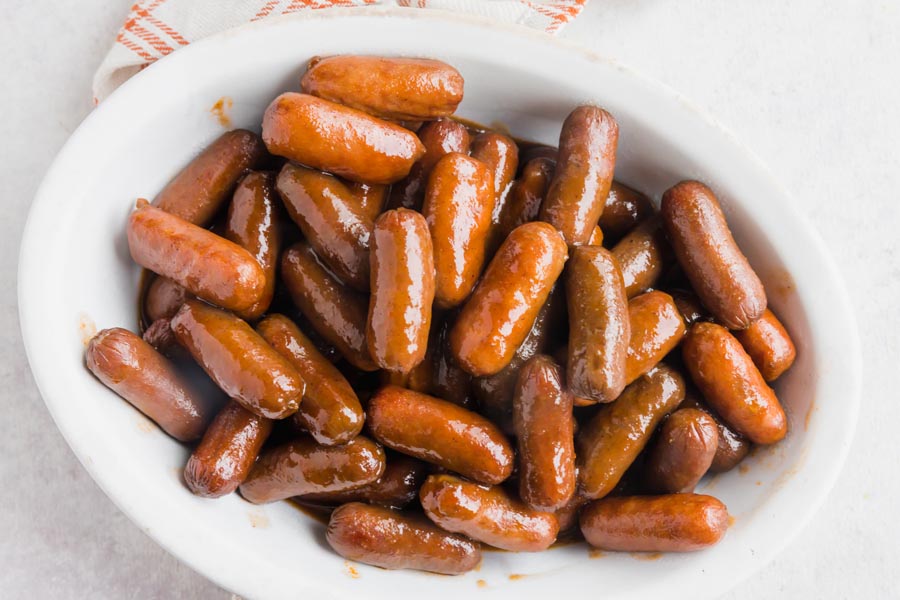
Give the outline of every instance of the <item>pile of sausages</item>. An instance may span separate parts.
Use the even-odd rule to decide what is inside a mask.
[[[764,287],[733,239],[713,191],[698,181],[680,182],[664,193],[658,214],[647,197],[613,180],[619,130],[613,115],[595,106],[578,106],[563,123],[558,148],[517,142],[502,132],[481,130],[451,117],[463,97],[463,77],[453,67],[435,60],[338,56],[311,60],[297,92],[283,93],[265,110],[261,137],[244,129],[228,132],[212,143],[150,202],[140,200],[127,221],[128,244],[134,261],[155,275],[143,293],[143,336],[119,328],[100,331],[87,348],[86,365],[102,381],[178,440],[196,443],[183,474],[188,488],[198,496],[217,497],[237,491],[252,504],[289,499],[331,509],[326,539],[341,556],[375,565],[456,574],[476,568],[483,544],[512,551],[543,551],[568,531],[607,551],[688,551],[710,546],[724,535],[730,517],[720,500],[692,492],[704,473],[731,470],[755,444],[774,444],[787,434],[787,417],[769,384],[791,366],[796,352],[786,330],[768,308]]]

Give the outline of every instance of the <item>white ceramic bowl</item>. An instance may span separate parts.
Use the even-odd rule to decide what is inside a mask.
[[[861,367],[858,338],[846,294],[822,241],[796,212],[788,195],[750,153],[675,93],[602,58],[537,33],[432,11],[353,9],[250,25],[191,45],[141,72],[97,108],[81,125],[55,160],[34,202],[23,239],[19,275],[19,307],[25,345],[37,384],[62,433],[93,478],[131,519],[170,552],[223,587],[251,598],[398,598],[426,589],[431,597],[551,597],[590,590],[615,598],[710,596],[718,594],[761,567],[798,532],[822,502],[844,462],[856,421]],[[416,572],[393,572],[347,563],[326,546],[322,527],[284,502],[257,508],[234,496],[212,501],[194,497],[181,483],[181,471],[189,452],[95,380],[83,366],[83,343],[92,327],[135,326],[138,269],[130,260],[124,233],[125,220],[137,197],[150,197],[223,128],[209,110],[221,96],[233,99],[230,116],[234,126],[258,129],[264,107],[281,91],[296,88],[305,61],[313,55],[349,52],[437,57],[456,65],[467,81],[460,115],[485,123],[502,122],[520,137],[554,143],[565,115],[578,103],[598,103],[613,112],[621,127],[616,176],[658,198],[665,189],[684,177],[704,180],[717,192],[739,243],[764,281],[772,308],[782,317],[798,346],[798,361],[775,387],[789,414],[791,431],[784,443],[755,453],[739,469],[704,482],[699,489],[722,498],[736,521],[720,545],[699,553],[665,556],[649,562],[623,553],[591,558],[585,545],[572,545],[537,554],[487,553],[481,570],[459,577],[438,577]]]

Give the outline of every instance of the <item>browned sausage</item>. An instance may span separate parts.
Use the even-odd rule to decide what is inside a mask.
[[[520,226],[508,236],[489,265],[482,279],[461,311],[450,336],[451,346],[460,366],[475,376],[491,375],[498,372],[510,362],[516,350],[528,334],[542,305],[546,300],[567,259],[566,244],[553,228],[545,223],[533,222]]]
[[[450,475],[430,475],[420,489],[420,501],[427,516],[444,530],[463,534],[473,539],[504,550],[531,552],[545,550],[555,541],[558,533],[558,524],[553,514],[536,510],[511,497],[499,486],[490,487],[466,481]]]
[[[179,350],[183,351],[172,330],[170,319],[166,318],[161,318],[154,321],[142,334],[142,339],[163,355],[169,358],[179,358]],[[181,355],[186,357],[186,353]]]
[[[495,425],[480,415],[443,400],[394,386],[387,386],[378,391],[369,401],[368,418],[369,430],[378,441],[395,450],[446,468],[478,481],[493,484],[502,482],[511,474],[513,467],[513,449],[508,441]]]
[[[257,325],[257,330],[264,340],[291,363],[306,383],[305,395],[293,419],[311,434],[316,441],[323,445],[333,445],[345,443],[358,435],[362,428],[365,416],[357,395],[339,370],[319,352],[314,343],[291,321],[285,316],[274,314],[268,316]]]
[[[144,315],[148,322],[152,322],[162,319],[170,319],[187,299],[191,297],[185,288],[166,277],[156,276],[147,289],[144,301]]]
[[[184,471],[184,480],[190,490],[198,496],[213,498],[220,497],[235,491],[248,475],[263,445],[271,432],[273,421],[255,414],[247,410],[237,402],[231,400],[219,413],[212,422],[198,445],[190,456]]]
[[[310,247],[304,242],[299,242],[283,253],[281,263],[282,279],[294,303],[306,317],[319,335],[338,350],[344,358],[361,370],[370,371],[378,369],[369,354],[366,342],[366,324],[368,309],[368,299],[363,295],[341,284],[321,265]]]
[[[498,246],[514,229],[523,224],[536,220],[539,214],[541,204],[545,196],[556,165],[555,161],[540,157],[531,160],[525,166],[520,177],[512,183],[506,201],[499,211],[497,227],[493,230]]]
[[[617,243],[611,250],[620,267],[625,284],[627,296],[631,298],[655,286],[662,275],[669,258],[670,250],[660,223],[659,219],[650,219],[635,228]]]
[[[390,509],[357,503],[350,503],[340,507],[332,513],[326,535],[327,541],[336,552],[345,558],[387,569],[414,569],[452,575],[468,572],[476,568],[481,562],[481,551],[478,544],[462,536],[451,534],[443,531],[422,517],[406,515]]]
[[[138,264],[160,275],[168,277],[195,295],[230,310],[247,310],[262,299],[265,288],[265,273],[253,255],[239,245],[141,201],[129,217],[127,235],[131,256]]]
[[[623,279],[615,260],[609,251],[599,246],[584,246],[573,249],[566,271],[566,292],[569,320],[569,335],[567,369],[567,380],[569,388],[575,395],[603,403],[611,402],[617,398],[626,385],[626,357],[632,333]]]
[[[625,381],[629,384],[658,364],[684,337],[686,328],[680,312],[671,296],[661,291],[651,291],[631,299],[628,305],[628,313],[631,326],[631,335],[627,350],[625,370]]]
[[[659,496],[635,497],[615,497],[595,501],[583,509],[580,520],[582,532],[590,545],[606,550],[637,552],[681,552],[698,550],[715,544],[723,537],[729,525],[729,517],[726,506],[714,497],[696,494],[674,494]]]
[[[423,156],[424,148],[414,133],[398,125],[373,117],[355,109],[333,103],[310,95],[288,92],[277,97],[268,107],[263,118],[262,135],[268,149],[271,153],[314,168],[330,172],[355,182],[379,184],[393,183],[407,175],[414,162]]]
[[[430,120],[452,114],[463,99],[464,78],[455,68],[436,59],[341,55],[313,59],[301,80],[302,91],[387,119],[418,121]]]
[[[213,415],[210,403],[204,401],[182,378],[170,362],[134,333],[120,328],[101,330],[91,341],[86,350],[85,358],[88,369],[104,384],[155,422],[171,436],[181,441],[191,441],[200,438]]]
[[[385,452],[379,445],[364,437],[359,436],[343,445],[327,447],[318,444],[310,438],[301,438],[263,452],[247,478],[240,486],[240,493],[247,500],[257,505],[308,494],[334,492],[351,489],[375,482],[383,474],[385,467]]]
[[[602,246],[604,241],[604,235],[602,230],[599,226],[595,226],[587,243],[587,245],[592,246]]]
[[[792,365],[796,357],[796,349],[789,335],[783,325],[770,310],[766,309],[762,316],[745,329],[734,333],[735,336],[750,356],[764,378],[768,382],[774,381]]]
[[[575,461],[572,407],[572,396],[564,390],[560,369],[549,356],[540,355],[531,359],[521,370],[516,388],[513,413],[518,447],[519,469],[519,495],[522,501],[535,510],[551,512],[563,507],[570,499],[575,489]]]
[[[458,153],[449,153],[439,160],[430,175],[422,212],[428,224],[434,249],[435,285],[435,300],[438,307],[449,308],[459,305],[469,296],[484,266],[487,240],[491,225],[491,214],[494,204],[493,176],[487,166],[479,160]]]
[[[295,499],[300,502],[315,505],[337,505],[349,502],[366,502],[392,508],[402,508],[417,498],[418,491],[428,472],[428,465],[413,458],[400,455],[392,455],[387,458],[385,470],[381,477],[376,481],[361,487],[343,491],[303,495]]]
[[[645,195],[617,181],[613,181],[605,202],[603,211],[598,223],[605,236],[614,240],[620,239],[640,223],[650,218],[654,213],[653,205]]]
[[[571,497],[567,503],[554,512],[559,526],[560,533],[570,533],[577,528],[581,509],[590,501],[577,486],[575,492]]]
[[[718,442],[718,434],[716,422],[708,413],[694,408],[681,408],[670,415],[661,427],[656,441],[650,451],[645,469],[646,480],[649,488],[657,492],[670,493],[691,492],[709,468],[716,453]]]
[[[715,473],[727,472],[735,467],[748,455],[752,445],[748,440],[733,430],[726,424],[722,420],[700,397],[696,390],[689,387],[681,408],[694,408],[704,411],[714,419],[717,427],[717,447],[709,471]]]
[[[273,419],[282,419],[296,412],[305,389],[302,378],[286,359],[277,353],[246,323],[234,315],[194,300],[188,300],[172,319],[171,324],[177,338],[222,390],[249,410],[261,416]]]
[[[414,164],[406,178],[392,186],[391,193],[390,208],[404,207],[417,210],[421,208],[428,180],[434,167],[441,158],[450,153],[468,154],[471,140],[468,130],[464,124],[451,119],[438,119],[422,126],[417,134],[425,149],[422,158]]]
[[[646,446],[656,427],[663,418],[677,407],[684,397],[684,382],[677,372],[662,363],[627,387],[616,401],[603,409],[580,429],[576,441],[579,470],[585,495],[591,498],[602,498],[614,489],[628,468]]]
[[[769,387],[749,356],[737,340],[726,328],[714,323],[698,322],[692,326],[683,342],[683,355],[685,364],[693,380],[709,404],[724,421],[751,441],[760,444],[772,444],[785,437],[788,427],[786,416],[773,390]]]
[[[277,178],[277,189],[292,219],[300,228],[306,240],[325,264],[345,283],[361,291],[369,291],[370,237],[374,224],[360,209],[355,197],[345,184],[333,176],[292,164],[285,164]]]
[[[494,132],[483,132],[472,139],[471,156],[487,165],[493,176],[495,199],[492,212],[491,221],[495,226],[499,221],[499,216],[505,203],[509,188],[515,176],[518,166],[518,146],[510,137]]]
[[[274,295],[281,244],[273,174],[261,172],[251,172],[242,179],[236,189],[229,209],[225,237],[244,248],[254,256],[262,268],[265,276],[264,290],[261,299],[248,309],[238,315],[248,320],[255,320],[267,311]]]
[[[247,130],[239,129],[224,133],[207,147],[167,184],[154,200],[153,205],[180,218],[199,226],[208,225],[231,193],[238,181],[246,171],[259,165],[266,156],[265,146],[259,136]]]
[[[561,130],[557,167],[546,198],[542,205],[540,218],[554,225],[562,234],[566,242],[571,245],[580,245],[587,242],[602,213],[612,182],[618,136],[618,126],[613,116],[604,110],[593,106],[579,106],[567,117]]]
[[[388,186],[381,184],[369,184],[349,182],[347,187],[356,199],[356,204],[360,213],[373,222],[382,211],[387,198]]]
[[[367,339],[369,353],[378,366],[393,371],[407,373],[425,358],[431,321],[432,306],[435,296],[435,258],[426,218],[414,211],[401,208],[385,212],[376,221],[372,244],[371,283],[372,291],[368,310]]]
[[[718,321],[730,329],[743,329],[762,316],[767,304],[767,299],[762,283],[735,242],[715,195],[707,186],[695,181],[684,181],[667,190],[662,198],[661,213],[664,225],[676,257],[700,299]]]

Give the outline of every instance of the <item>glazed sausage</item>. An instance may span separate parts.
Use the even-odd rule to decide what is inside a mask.
[[[449,153],[439,160],[433,169],[429,178],[422,212],[428,224],[434,249],[435,285],[435,301],[439,308],[452,308],[463,302],[471,292],[485,264],[486,246],[491,224],[491,215],[494,204],[493,176],[487,166],[479,160],[457,153]]]
[[[494,132],[482,132],[472,140],[471,149],[471,156],[487,165],[493,176],[493,182],[495,197],[491,214],[491,221],[495,226],[499,221],[499,215],[504,205],[511,183],[515,177],[518,166],[518,146],[510,137]]]
[[[796,357],[796,349],[789,335],[783,325],[770,310],[766,309],[761,317],[744,330],[734,332],[735,336],[750,356],[764,378],[768,382],[774,381],[792,365]]]
[[[677,407],[684,397],[684,382],[677,372],[662,363],[627,387],[616,401],[596,414],[579,432],[576,441],[579,470],[585,495],[594,499],[603,497],[614,489],[626,471],[646,445],[660,421]]]
[[[530,160],[525,166],[520,177],[512,183],[506,201],[500,209],[496,228],[494,229],[497,245],[511,233],[514,229],[523,224],[536,220],[539,214],[541,204],[545,196],[556,165],[555,161],[541,157]]]
[[[686,329],[681,314],[671,296],[661,291],[650,291],[634,298],[628,304],[628,313],[631,326],[631,335],[627,350],[625,369],[625,381],[629,384],[658,364],[683,339]]]
[[[570,499],[575,489],[575,461],[572,407],[572,397],[563,389],[561,370],[550,357],[541,355],[531,359],[520,371],[516,388],[513,410],[519,461],[519,496],[525,504],[534,510],[552,512],[564,506]]]
[[[587,243],[587,245],[592,246],[602,246],[604,241],[604,235],[602,230],[599,226],[595,226]]]
[[[721,324],[731,329],[743,329],[762,316],[768,302],[763,285],[734,240],[718,201],[711,190],[700,182],[686,180],[667,190],[662,198],[661,213],[666,231],[677,259],[703,304]]]
[[[464,537],[445,532],[421,517],[406,515],[389,509],[357,503],[350,503],[340,507],[332,513],[326,533],[327,542],[337,553],[345,558],[387,569],[413,569],[451,575],[460,574],[474,569],[481,563],[481,551],[479,545]]]
[[[377,365],[385,369],[407,373],[425,358],[431,321],[432,305],[435,298],[435,257],[426,219],[420,214],[408,209],[395,209],[384,213],[376,220],[373,238],[371,269],[371,290],[367,326],[367,342],[370,355]]]
[[[635,228],[617,243],[611,250],[621,270],[625,284],[627,297],[631,298],[655,286],[664,272],[670,252],[665,236],[658,219],[650,219]]]
[[[751,441],[760,444],[771,444],[781,440],[786,435],[788,427],[786,416],[773,390],[769,387],[749,356],[734,336],[724,327],[713,323],[699,322],[692,326],[683,342],[683,355],[685,364],[693,380],[709,404],[724,421]]]
[[[356,207],[363,216],[373,222],[382,211],[386,202],[388,186],[381,184],[369,184],[349,182],[347,188],[356,200]]]
[[[574,248],[566,270],[566,292],[569,320],[569,333],[567,371],[568,387],[574,395],[603,403],[614,401],[627,384],[626,377],[627,353],[632,335],[628,304],[623,279],[615,260],[609,251],[599,246],[585,246]]]
[[[431,173],[434,167],[443,156],[452,153],[468,154],[471,141],[469,132],[465,125],[452,119],[440,119],[424,124],[417,134],[425,149],[422,158],[414,164],[406,178],[392,186],[390,208],[401,208],[420,209]]]
[[[259,136],[247,130],[239,129],[224,133],[205,149],[168,183],[153,201],[153,205],[164,211],[201,227],[208,225],[230,195],[238,181],[247,171],[259,165],[266,157],[265,147]]]
[[[188,300],[172,319],[171,326],[180,344],[186,348],[207,373],[226,394],[257,415],[273,419],[282,419],[296,412],[305,389],[304,381],[290,363],[273,349],[249,325],[234,315],[194,300]]]
[[[184,471],[184,480],[190,490],[196,495],[209,498],[217,498],[235,491],[248,475],[263,445],[271,432],[273,421],[250,412],[235,401],[230,401],[219,413],[212,422],[198,445],[191,454]]]
[[[178,358],[179,351],[181,348],[171,328],[170,319],[164,318],[160,318],[153,322],[142,334],[142,339],[159,352],[168,358]]]
[[[182,378],[170,362],[134,333],[120,328],[101,330],[89,343],[85,354],[86,366],[100,381],[159,425],[166,433],[181,441],[197,440],[203,433],[212,415],[212,407],[199,396]]]
[[[419,488],[427,475],[428,467],[425,463],[402,455],[392,455],[387,458],[385,470],[380,478],[374,482],[361,487],[349,490],[305,495],[295,498],[300,502],[316,505],[336,505],[352,502],[366,502],[390,508],[403,508],[417,497]]]
[[[645,469],[647,483],[652,490],[665,493],[675,493],[692,492],[697,484],[710,467],[718,448],[718,434],[716,422],[708,413],[694,408],[681,408],[670,415],[661,427],[656,441],[650,451]]]
[[[454,471],[477,481],[491,484],[500,483],[511,474],[513,467],[513,449],[508,441],[495,425],[480,415],[443,400],[394,386],[387,386],[378,391],[368,402],[368,429],[379,442],[395,450]]]
[[[421,157],[425,150],[414,133],[398,125],[375,118],[360,111],[309,95],[289,92],[277,97],[268,107],[263,118],[262,136],[270,153],[318,169],[327,171],[356,182],[379,184],[393,183],[406,176],[415,161]]]
[[[669,292],[684,321],[685,325],[689,327],[695,322],[703,320],[708,320],[708,316],[700,303],[699,298],[691,291],[676,289],[671,289]]]
[[[306,317],[314,329],[329,344],[333,346],[354,366],[366,372],[378,369],[369,354],[366,342],[366,324],[368,309],[368,298],[348,288],[335,279],[320,263],[310,247],[304,242],[299,242],[283,253],[281,263],[282,279],[294,303]]]
[[[577,486],[575,492],[571,497],[567,503],[554,512],[559,526],[560,533],[572,533],[577,527],[581,509],[590,501]]]
[[[490,487],[465,481],[451,475],[430,475],[420,489],[420,500],[426,515],[442,529],[456,533],[461,533],[473,539],[504,550],[531,552],[545,550],[555,541],[558,533],[558,524],[553,514],[534,510],[508,495],[501,487],[495,486]]]
[[[160,275],[170,278],[196,296],[230,310],[240,311],[249,309],[262,298],[265,288],[265,273],[259,263],[248,251],[236,244],[141,201],[129,217],[127,235],[130,252],[136,263]]]
[[[553,227],[545,223],[534,222],[523,225],[513,231],[503,243],[488,267],[482,279],[461,311],[450,336],[451,346],[460,366],[475,376],[491,375],[498,372],[511,361],[517,349],[529,332],[541,307],[546,300],[567,259],[566,244]]]
[[[303,92],[324,98],[386,119],[416,121],[426,121],[451,115],[463,99],[464,78],[455,68],[441,61],[421,58],[412,58],[342,55],[322,58],[317,57],[312,60],[300,83]]]
[[[556,170],[545,200],[542,205],[540,218],[555,226],[569,245],[580,245],[587,242],[602,213],[612,183],[618,137],[618,126],[613,116],[604,110],[593,106],[580,106],[570,113],[563,125],[560,137],[559,156]]]
[[[154,322],[160,319],[170,319],[185,301],[192,297],[185,288],[166,277],[156,276],[147,289],[144,301],[144,316],[148,322]]]
[[[255,320],[268,310],[274,295],[281,244],[273,174],[261,172],[251,172],[244,177],[237,186],[229,208],[225,236],[229,240],[241,246],[256,258],[263,270],[265,278],[264,290],[260,300],[248,309],[238,315],[248,320]]]
[[[294,421],[310,433],[317,442],[323,445],[335,445],[345,443],[358,435],[362,428],[365,416],[359,400],[353,389],[338,369],[320,353],[313,342],[289,319],[283,315],[273,314],[268,316],[257,325],[257,331],[268,344],[289,361],[306,383],[306,389],[300,407],[293,417]]]
[[[701,400],[696,390],[689,388],[681,407],[686,408],[694,408],[705,412],[711,416],[716,423],[717,431],[717,446],[709,471],[715,473],[727,472],[736,466],[748,455],[752,444],[745,438],[730,428],[706,403]]]
[[[606,550],[636,552],[681,552],[698,550],[715,544],[723,537],[729,525],[729,517],[726,506],[714,497],[696,494],[674,494],[661,496],[631,497],[615,497],[595,501],[583,509],[580,520],[582,532],[590,545]]]
[[[637,225],[653,216],[654,212],[653,205],[647,197],[639,192],[619,182],[614,180],[611,185],[610,191],[606,199],[598,224],[608,238],[616,240],[620,239]]]
[[[248,476],[240,486],[240,493],[247,500],[255,504],[262,504],[308,494],[334,492],[360,487],[377,481],[385,469],[385,452],[379,445],[360,435],[344,445],[326,447],[318,444],[310,438],[301,438],[263,452]]]

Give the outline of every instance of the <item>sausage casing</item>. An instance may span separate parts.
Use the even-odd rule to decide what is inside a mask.
[[[689,388],[681,407],[686,408],[693,408],[704,411],[712,417],[716,423],[718,435],[716,451],[708,471],[715,473],[727,472],[736,466],[748,455],[752,445],[745,437],[737,433],[718,416],[700,397],[695,389]]]
[[[492,223],[496,225],[499,221],[499,217],[518,167],[518,147],[514,140],[507,136],[496,132],[482,132],[472,140],[471,149],[471,156],[487,165],[493,176],[492,180],[494,188],[495,199],[492,212]]]
[[[625,284],[627,297],[631,298],[655,286],[664,272],[665,267],[669,260],[670,250],[660,223],[659,219],[650,219],[639,225],[622,238],[611,250],[620,267]]]
[[[631,335],[627,350],[625,373],[626,384],[632,382],[655,366],[671,351],[675,348],[685,335],[686,328],[682,317],[672,297],[666,293],[654,290],[632,298],[628,305],[629,320],[631,324]]]
[[[598,224],[603,231],[605,236],[613,240],[620,239],[640,223],[650,218],[654,213],[653,205],[645,195],[617,181],[613,181],[604,205],[604,209],[599,219]]]
[[[770,310],[766,309],[762,316],[744,330],[734,332],[735,336],[750,356],[764,378],[768,382],[774,381],[792,365],[796,357],[796,349],[789,335],[783,325]]]
[[[669,416],[660,428],[656,441],[650,451],[645,468],[646,479],[649,487],[657,492],[670,493],[692,492],[695,487],[712,463],[718,447],[718,429],[715,420],[706,412],[692,408],[681,408]]]
[[[391,508],[403,508],[417,497],[419,488],[428,474],[429,466],[419,460],[398,454],[388,456],[384,472],[375,482],[353,489],[335,492],[327,492],[300,496],[295,499],[303,503],[317,505],[336,505],[352,502],[365,502]]]
[[[156,276],[148,287],[144,299],[144,315],[147,321],[154,322],[160,319],[170,319],[187,299],[191,297],[185,288],[166,277]]]
[[[500,209],[495,234],[497,245],[519,226],[537,219],[556,165],[555,161],[542,157],[532,159],[526,164],[519,178],[512,183],[506,201]]]

